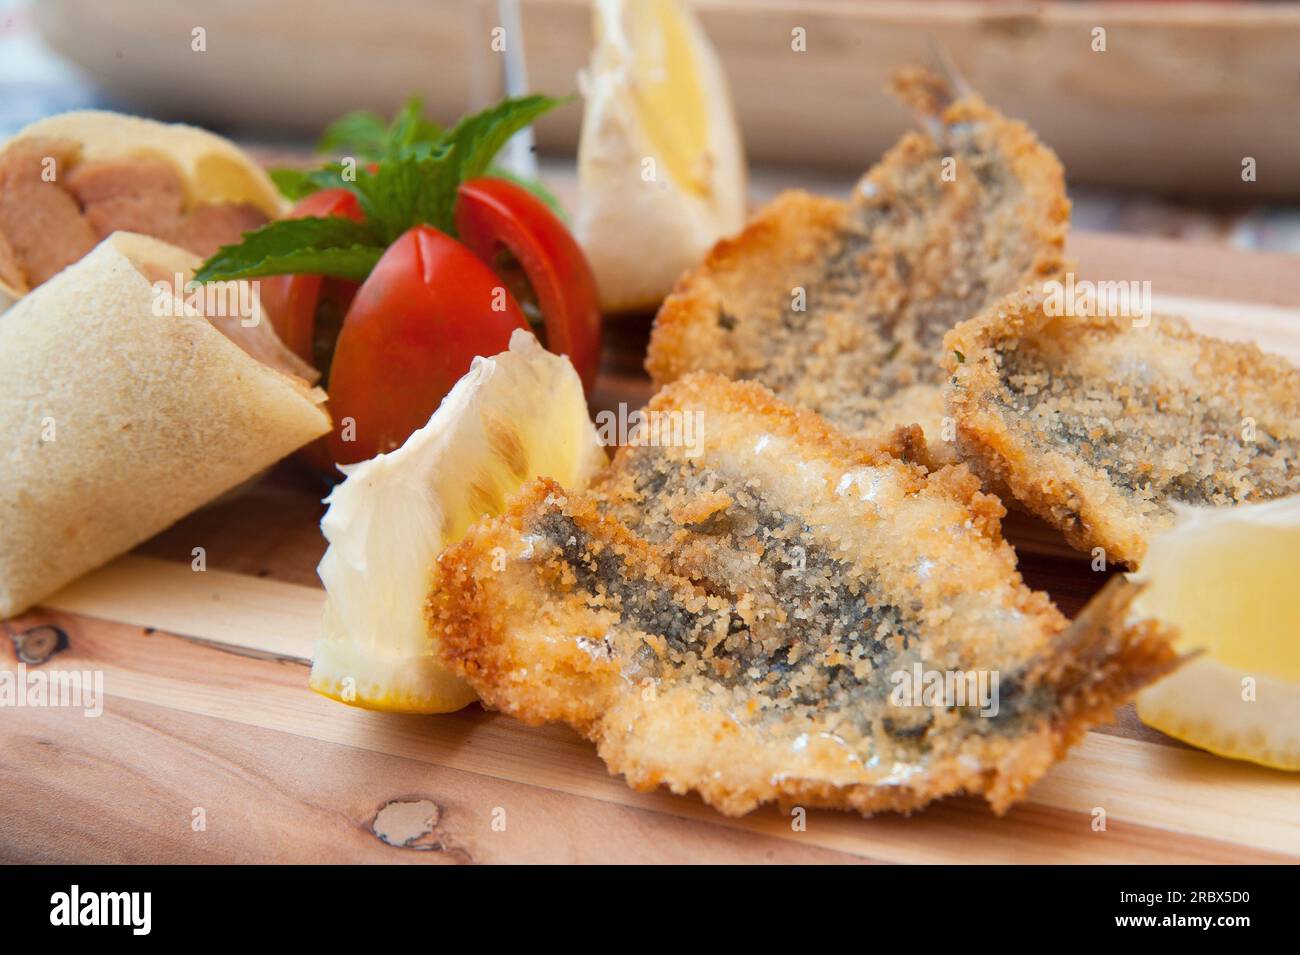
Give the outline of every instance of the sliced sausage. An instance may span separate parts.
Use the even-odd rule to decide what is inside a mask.
[[[171,242],[206,258],[221,246],[239,241],[241,234],[263,226],[269,219],[258,207],[245,203],[200,204],[186,214],[184,187],[176,167],[162,159],[135,157],[77,163],[77,144],[52,140],[29,140],[10,147],[0,164],[0,279],[19,288],[34,287],[87,253],[99,240],[116,231],[131,231]],[[46,158],[54,158],[53,175],[42,175],[49,167]]]
[[[62,187],[65,169],[74,161],[78,150],[75,144],[59,140],[32,139],[14,143],[0,158],[0,232],[5,236],[28,287],[34,287],[81,258],[97,244],[96,234],[84,218],[74,197]]]
[[[140,233],[171,241],[179,232],[183,218],[184,191],[180,177],[170,163],[156,159],[139,158],[88,162],[75,167],[68,176],[66,185],[81,205],[86,218],[100,239],[118,230]]]
[[[198,255],[205,257],[211,256],[220,246],[239,242],[242,233],[259,228],[269,222],[267,217],[258,207],[245,203],[202,204],[193,209],[185,219],[178,234],[172,241]]]

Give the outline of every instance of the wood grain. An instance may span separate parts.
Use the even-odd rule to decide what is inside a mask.
[[[181,635],[229,649],[279,659],[309,664],[324,601],[323,589],[217,570],[194,570],[194,566],[137,555],[127,555],[74,582],[44,602],[49,608]]]
[[[689,862],[752,863],[772,862],[825,863],[860,861],[858,857],[661,813],[460,771],[443,766],[117,698],[108,713],[51,740],[49,721],[33,711],[18,711],[5,731],[17,746],[0,751],[0,804],[25,807],[6,819],[0,862],[75,863],[480,863]],[[411,845],[392,845],[375,836],[374,817],[387,803],[426,801],[436,806],[436,824]],[[24,803],[33,789],[42,792],[37,808]],[[204,810],[204,829],[194,829],[195,809]]]
[[[89,719],[73,708],[0,709],[0,861],[316,861],[1155,862],[1300,861],[1298,777],[1213,757],[1144,728],[1127,707],[1114,724],[1094,732],[1034,787],[1027,802],[999,820],[978,799],[948,799],[910,818],[811,812],[802,831],[774,807],[737,820],[723,818],[696,799],[632,791],[606,772],[591,746],[563,727],[530,728],[477,707],[436,719],[373,713],[343,707],[306,690],[306,666],[322,596],[314,569],[325,547],[317,528],[325,488],[288,461],[242,492],[194,514],[119,561],[83,578],[31,613],[2,625],[13,639],[41,624],[61,627],[68,645],[41,667],[98,670],[105,680],[105,715]],[[1281,271],[1263,291],[1261,278],[1280,263],[1210,248],[1083,235],[1071,240],[1084,274],[1152,279],[1158,294],[1194,302],[1196,323],[1241,328],[1281,352],[1294,348],[1300,332],[1300,282]],[[1005,524],[1028,580],[1073,614],[1104,581],[1046,525],[1012,512]],[[650,320],[636,316],[614,321],[594,406],[639,405],[650,391],[639,364]],[[376,812],[393,801],[437,816],[409,848],[388,845],[375,834]],[[16,644],[0,640],[0,669],[17,668]],[[191,829],[191,813],[206,809],[207,830]],[[493,829],[493,809],[506,809],[507,831]],[[194,547],[203,547],[207,570],[192,570]],[[1105,811],[1106,829],[1094,831],[1098,810]]]
[[[1094,734],[1035,788],[1029,803],[996,820],[979,800],[952,799],[910,818],[883,816],[865,821],[839,813],[810,812],[805,831],[792,829],[791,819],[773,808],[735,821],[719,816],[696,799],[633,791],[607,773],[589,745],[564,727],[531,728],[475,707],[439,718],[370,713],[341,706],[304,691],[302,666],[224,654],[160,632],[43,611],[10,623],[16,629],[49,622],[68,633],[69,647],[50,662],[64,669],[99,669],[105,674],[105,717],[87,718],[74,709],[17,710],[5,717],[6,753],[31,755],[41,745],[72,751],[58,766],[59,777],[82,766],[110,768],[128,759],[115,741],[91,742],[122,701],[207,720],[205,736],[249,738],[244,728],[276,732],[278,743],[263,753],[270,765],[304,759],[299,739],[326,743],[482,777],[476,810],[481,814],[499,803],[488,797],[498,782],[529,784],[561,794],[673,816],[880,861],[908,862],[967,861],[1267,861],[1300,854],[1300,829],[1297,825],[1292,777],[1190,751],[1175,751],[1117,737]],[[142,825],[153,825],[139,804],[168,798],[156,790],[156,772],[172,773],[159,766],[85,776],[76,788],[89,798],[129,792]],[[6,800],[48,788],[55,768],[42,759],[34,769],[21,759],[5,767]],[[363,827],[381,802],[426,794],[437,803],[437,790],[408,788],[401,776],[353,811],[352,823]],[[189,801],[166,810],[171,817],[188,816],[194,804],[231,811],[245,803],[229,788],[207,803]],[[566,826],[566,837],[585,852],[600,853],[577,815]],[[321,787],[337,772],[359,785],[368,777],[352,776],[347,768],[322,767]],[[293,845],[282,839],[267,849],[297,859]],[[1107,830],[1092,831],[1093,812],[1106,810]],[[52,827],[56,821],[38,803],[33,815]],[[231,761],[228,770],[239,778],[247,773],[245,762]],[[271,772],[268,799],[286,785]],[[1249,807],[1249,813],[1223,811],[1232,806]],[[274,811],[265,825],[278,825]]]

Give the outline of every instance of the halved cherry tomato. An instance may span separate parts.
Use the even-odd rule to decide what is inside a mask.
[[[293,274],[260,279],[260,300],[277,334],[287,347],[323,373],[328,372],[330,349],[321,349],[320,344],[332,344],[332,336],[338,329],[321,329],[330,342],[317,343],[316,327],[318,312],[323,302],[329,303],[331,311],[344,315],[359,283],[307,274]],[[302,199],[289,214],[289,218],[343,216],[359,222],[364,215],[356,196],[346,188],[323,189]]]
[[[486,176],[460,184],[454,218],[459,238],[484,262],[506,277],[502,253],[508,253],[523,269],[542,314],[547,350],[569,356],[589,395],[599,369],[601,340],[601,318],[594,276],[582,250],[562,221],[535,195],[512,182]]]
[[[335,429],[327,439],[335,463],[352,463],[401,446],[413,431],[424,425],[453,385],[468,371],[475,355],[491,356],[507,349],[513,330],[530,328],[523,312],[497,276],[464,245],[432,227],[421,225],[410,229],[388,248],[355,296],[338,338],[328,388]]]

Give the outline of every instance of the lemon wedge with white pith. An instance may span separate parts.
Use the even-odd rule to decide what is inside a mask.
[[[1153,538],[1137,578],[1149,585],[1138,599],[1138,611],[1175,623],[1181,629],[1178,650],[1202,650],[1201,655],[1139,695],[1136,708],[1142,721],[1172,736],[1215,753],[1284,770],[1300,770],[1300,496],[1270,502],[1215,509],[1181,508],[1177,525]]]
[[[575,231],[591,263],[605,312],[656,305],[669,291],[681,273],[699,262],[716,240],[739,231],[745,221],[746,168],[729,88],[717,55],[688,6],[676,0],[596,0],[593,5],[595,44],[590,65],[579,80],[586,102],[578,152],[580,199]]]
[[[581,382],[568,359],[546,352],[529,333],[516,330],[508,351],[491,358],[476,358],[470,371],[457,383],[428,422],[396,450],[344,469],[347,478],[331,494],[321,528],[330,545],[317,570],[327,593],[320,638],[315,649],[310,684],[313,690],[346,703],[372,709],[417,713],[451,712],[475,700],[469,685],[441,667],[422,616],[433,566],[442,549],[459,539],[476,519],[501,512],[516,489],[534,477],[547,476],[568,488],[580,488],[607,461],[588,413]]]

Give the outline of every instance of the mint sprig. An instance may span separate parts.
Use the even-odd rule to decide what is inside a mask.
[[[555,106],[568,101],[539,95],[532,95],[514,99],[508,99],[479,113],[462,119],[443,139],[453,145],[450,158],[458,167],[461,181],[484,174],[494,158],[513,136]]]
[[[341,167],[326,166],[321,168],[311,169],[278,168],[270,171],[270,176],[282,195],[294,202],[322,189],[334,187],[341,184]]]
[[[375,160],[386,154],[388,143],[388,131],[385,122],[376,114],[364,111],[357,111],[346,114],[328,127],[316,144],[317,152],[326,154],[339,153],[353,155],[360,159]]]
[[[322,274],[358,281],[365,279],[385,250],[376,243],[373,227],[343,217],[309,218],[280,220],[246,235],[239,244],[223,246],[196,271],[195,280],[201,283],[286,274]]]
[[[386,125],[383,119],[374,113],[363,111],[349,113],[329,126],[317,144],[317,151],[323,153],[339,153],[353,156],[362,161],[377,161],[409,154],[427,155],[443,136],[444,130],[440,125],[423,117],[423,103],[419,97],[413,97],[405,103],[392,122]]]
[[[439,147],[439,151],[426,158],[407,157],[402,159],[380,161],[376,173],[360,169],[352,190],[358,197],[367,221],[375,227],[384,245],[389,245],[414,224],[426,223],[454,236],[453,213],[457,187],[462,180],[449,147]]]
[[[295,201],[322,188],[344,188],[355,194],[366,219],[361,224],[342,217],[279,220],[245,235],[240,243],[221,247],[196,273],[196,281],[205,282],[307,272],[362,282],[388,246],[411,227],[425,223],[454,236],[454,207],[459,184],[487,172],[493,159],[511,137],[547,111],[568,100],[538,95],[507,99],[479,113],[463,118],[449,131],[422,117],[420,100],[410,100],[387,127],[374,114],[350,113],[329,128],[320,143],[326,149],[345,147],[355,153],[352,164],[333,162],[312,170],[276,170],[272,175],[283,194]]]

